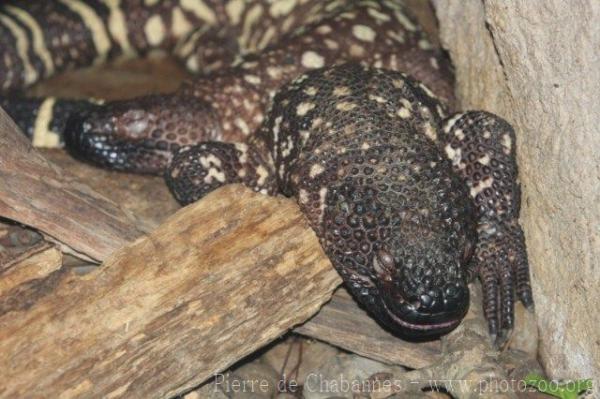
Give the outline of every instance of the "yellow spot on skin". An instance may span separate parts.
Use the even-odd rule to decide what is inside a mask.
[[[240,22],[242,13],[244,9],[245,4],[244,0],[231,0],[225,5],[225,10],[232,24],[236,25]]]
[[[34,123],[33,132],[32,144],[36,147],[55,148],[59,147],[60,141],[60,135],[50,130],[49,125],[53,116],[53,110],[56,99],[51,96],[43,101],[38,110],[37,116]]]
[[[291,135],[288,135],[287,137],[286,144],[285,142],[282,146],[283,149],[281,153],[283,157],[288,157],[291,153],[294,147],[293,139],[292,139]]]
[[[336,96],[343,96],[348,95],[351,93],[350,89],[346,86],[338,86],[334,88],[333,93]]]
[[[318,89],[315,87],[311,86],[307,88],[304,91],[307,95],[312,96],[316,95],[318,93]]]
[[[449,144],[447,144],[445,148],[445,152],[449,160],[451,160],[453,166],[459,166],[460,163],[462,158],[461,152],[461,148],[455,149]]]
[[[448,134],[454,125],[464,114],[460,113],[458,113],[450,118],[446,123],[444,127],[444,132]]]
[[[215,180],[222,183],[225,182],[226,177],[223,171],[213,167],[212,167],[208,169],[208,173],[207,174],[204,178],[204,182],[208,184],[212,183]]]
[[[248,145],[244,143],[235,143],[234,145],[236,149],[240,154],[238,158],[240,163],[242,163],[242,164],[247,162],[247,157]]]
[[[225,174],[218,169],[222,164],[221,160],[215,156],[211,154],[207,156],[202,156],[199,160],[201,164],[204,169],[208,170],[207,176],[205,176],[204,181],[209,184],[214,180],[221,182],[225,182]]]
[[[190,57],[189,57],[186,62],[186,68],[190,71],[194,72],[198,72],[199,70],[198,60],[197,59],[195,55],[194,55]]]
[[[165,37],[166,31],[162,18],[158,15],[154,15],[148,19],[144,27],[144,32],[147,40],[150,45],[154,46],[158,46],[163,41]]]
[[[332,28],[328,25],[320,25],[316,30],[317,33],[323,35],[324,35],[328,34],[332,32]]]
[[[283,118],[280,116],[275,119],[272,131],[273,133],[273,139],[274,143],[278,143],[279,137],[280,128],[281,124]]]
[[[301,102],[297,107],[296,111],[297,115],[302,116],[306,115],[308,112],[314,108],[315,108],[315,104],[313,103]]]
[[[431,43],[427,40],[425,39],[421,39],[420,41],[419,39],[418,45],[421,49],[426,50],[431,49],[432,47]]]
[[[274,79],[278,79],[282,76],[282,72],[281,67],[277,66],[271,66],[267,67],[267,73],[270,77]]]
[[[257,61],[247,61],[240,65],[244,69],[252,69],[259,65]]]
[[[291,12],[296,5],[297,0],[276,0],[271,6],[269,10],[270,14],[275,18],[287,15]]]
[[[489,155],[485,154],[485,155],[478,159],[478,162],[483,165],[488,165],[490,163],[491,159]]]
[[[260,84],[261,82],[261,78],[255,75],[245,75],[244,78],[244,80],[251,84],[256,85]]]
[[[294,15],[289,15],[283,22],[281,25],[281,28],[282,32],[287,33],[291,30],[290,29],[295,21],[295,19]]]
[[[180,4],[183,9],[193,12],[197,17],[211,24],[215,24],[217,21],[216,16],[211,8],[206,5],[202,0],[180,0]]]
[[[379,103],[386,103],[387,101],[387,100],[379,96],[373,94],[369,94],[369,99]]]
[[[97,54],[95,62],[100,63],[104,62],[111,47],[110,40],[103,21],[94,10],[88,5],[80,1],[72,0],[58,0],[71,10],[79,15],[92,35],[92,40],[94,44]]]
[[[393,86],[398,89],[403,87],[405,83],[404,82],[403,80],[399,79],[394,79],[392,82]]]
[[[437,98],[436,96],[426,85],[419,83],[419,87],[429,96],[433,98]]]
[[[390,30],[386,32],[388,36],[393,39],[399,43],[403,43],[405,42],[405,38],[403,33]]]
[[[356,44],[352,44],[350,47],[350,54],[352,57],[356,57],[359,58],[364,56],[365,54],[365,49],[361,46]]]
[[[271,26],[269,26],[262,37],[257,45],[258,50],[259,49],[263,49],[268,46],[271,42],[271,41],[276,34],[277,33],[275,27]]]
[[[463,130],[461,129],[456,129],[454,133],[454,134],[458,139],[462,141],[463,140],[465,136]]]
[[[408,100],[406,98],[402,98],[400,101],[404,106],[410,110],[412,110],[412,103]]]
[[[317,163],[312,165],[309,171],[309,176],[310,178],[314,178],[323,172],[324,172],[325,169],[321,164]]]
[[[439,69],[439,64],[436,58],[435,57],[431,57],[430,60],[430,65],[435,69]]]
[[[405,107],[401,107],[397,112],[397,115],[404,119],[406,119],[410,117],[411,116],[411,112],[406,108]]]
[[[176,37],[179,38],[185,36],[192,31],[193,27],[186,18],[183,12],[180,7],[175,7],[172,12],[172,30]]]
[[[397,19],[407,30],[411,31],[415,31],[416,27],[409,18],[405,16],[402,12],[398,11],[395,11],[394,13]]]
[[[368,8],[368,10],[367,11],[370,16],[377,20],[382,21],[388,21],[391,19],[390,16],[379,11],[374,8]]]
[[[20,20],[23,24],[27,26],[32,35],[33,43],[33,49],[36,54],[41,60],[44,65],[44,68],[46,72],[46,76],[52,75],[54,71],[54,64],[45,42],[41,28],[36,20],[27,12],[17,7],[6,5],[5,9]]]
[[[430,139],[435,142],[437,141],[437,133],[433,126],[429,123],[425,123],[424,126],[423,125],[425,135]]]
[[[319,220],[320,224],[323,220],[325,207],[326,205],[325,201],[328,190],[326,187],[324,187],[320,189],[319,194],[319,203],[320,205],[319,210],[320,208]]]
[[[161,0],[144,0],[144,4],[147,6],[153,6],[157,4]]]
[[[470,193],[471,197],[474,198],[481,192],[487,188],[493,187],[492,186],[494,179],[491,177],[487,177],[487,178],[480,182],[476,185],[472,187],[471,186]]]
[[[511,136],[507,133],[505,133],[502,137],[501,145],[505,148],[504,149],[505,154],[510,154],[512,147],[512,141]]]
[[[236,118],[234,122],[234,123],[242,132],[246,136],[250,134],[250,129],[247,124],[244,120],[240,118]]]
[[[338,43],[333,40],[329,39],[325,39],[324,42],[328,49],[335,50],[339,48],[339,47]]]
[[[302,204],[307,204],[309,201],[309,196],[307,191],[302,189],[299,192],[299,202]]]
[[[302,54],[301,62],[304,67],[309,68],[320,68],[324,66],[324,58],[315,52],[313,51],[307,51]]]
[[[349,102],[341,102],[336,105],[336,109],[340,110],[341,111],[349,111],[355,108],[356,106],[356,104]]]
[[[265,166],[259,165],[256,170],[257,175],[258,175],[257,183],[260,187],[261,186],[265,183],[269,175],[269,174],[268,170],[264,167]]]
[[[363,142],[361,146],[362,151],[363,150],[367,150],[371,147],[368,142]]]
[[[323,123],[323,119],[319,117],[314,119],[313,120],[311,124],[311,129],[314,129],[319,127]]]
[[[301,139],[302,144],[305,144],[310,136],[310,131],[306,130],[300,130],[299,132]]]
[[[365,25],[354,25],[352,29],[352,32],[355,37],[359,40],[367,42],[373,42],[376,36],[376,32],[371,28]]]

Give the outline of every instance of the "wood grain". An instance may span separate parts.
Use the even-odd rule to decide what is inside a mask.
[[[45,278],[48,275],[62,267],[62,253],[55,247],[45,242],[42,242],[28,250],[9,262],[0,265],[0,297],[4,296],[11,290],[32,280]]]
[[[141,235],[134,220],[113,202],[98,194],[58,167],[45,159],[27,140],[4,111],[0,107],[0,216],[14,220],[37,229],[80,254],[95,260],[100,261],[119,248]]]
[[[20,297],[0,297],[0,382],[0,397],[55,397],[59,398],[96,397],[168,397],[190,389],[309,318],[329,299],[341,280],[322,251],[316,237],[293,201],[260,195],[238,186],[228,186],[214,192],[201,201],[180,210],[150,234],[117,251],[96,271],[82,277],[61,269],[22,288]]]

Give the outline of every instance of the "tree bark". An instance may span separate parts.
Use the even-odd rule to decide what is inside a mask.
[[[314,234],[295,204],[291,200],[263,196],[237,186],[229,186],[212,193],[202,201],[179,211],[153,232],[116,252],[98,270],[83,277],[71,275],[65,268],[54,272],[44,279],[34,280],[0,298],[0,397],[145,397],[168,397],[190,389],[309,318],[329,299],[341,280],[324,254]]]

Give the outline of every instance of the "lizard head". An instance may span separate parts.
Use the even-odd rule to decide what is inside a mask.
[[[465,269],[465,265],[471,255],[471,244],[466,242],[460,247],[453,238],[430,232],[423,234],[424,227],[405,225],[387,244],[373,254],[371,266],[375,276],[374,280],[380,294],[379,312],[384,322],[402,335],[410,337],[420,337],[435,336],[446,333],[455,328],[466,314],[469,304],[469,292]]]

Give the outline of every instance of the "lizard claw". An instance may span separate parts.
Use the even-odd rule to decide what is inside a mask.
[[[523,233],[518,223],[498,223],[492,234],[480,234],[480,240],[475,255],[475,259],[479,267],[479,275],[483,289],[483,302],[484,314],[488,322],[489,332],[498,348],[502,348],[510,338],[514,325],[514,306],[516,297],[520,300],[528,310],[533,311],[533,302]]]

